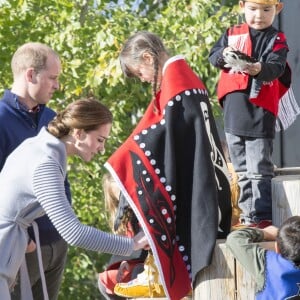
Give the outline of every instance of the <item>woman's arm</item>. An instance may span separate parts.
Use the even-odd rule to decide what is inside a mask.
[[[64,240],[71,245],[84,248],[90,250],[126,256],[130,255],[134,249],[139,249],[145,246],[145,239],[140,237],[135,240],[124,237],[107,233],[90,226],[82,224],[78,219],[69,203],[65,193],[64,178],[61,168],[55,161],[50,159],[39,165],[34,174],[33,183],[34,192],[39,202],[45,211],[49,218]]]

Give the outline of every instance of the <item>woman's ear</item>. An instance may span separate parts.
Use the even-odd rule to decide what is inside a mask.
[[[73,134],[72,134],[74,138],[78,139],[76,140],[81,140],[83,138],[84,130],[80,129],[74,129],[73,132]]]

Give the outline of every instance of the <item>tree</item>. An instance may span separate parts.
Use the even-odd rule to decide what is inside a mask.
[[[212,1],[202,0],[180,1],[176,0],[166,1],[135,1],[136,5],[132,7],[132,1],[123,1],[122,5],[117,1],[83,0],[12,0],[0,2],[0,59],[1,63],[0,78],[0,92],[11,85],[12,79],[10,68],[10,61],[13,53],[20,45],[28,41],[38,41],[48,44],[60,54],[64,71],[60,79],[61,87],[49,105],[56,110],[63,108],[70,102],[82,96],[94,95],[111,108],[114,116],[114,122],[111,138],[107,144],[106,154],[88,164],[83,163],[76,158],[70,159],[69,179],[72,187],[73,207],[81,221],[108,231],[101,184],[102,175],[105,171],[103,165],[107,158],[127,137],[146,107],[151,97],[149,86],[138,83],[134,80],[126,80],[122,75],[118,60],[118,54],[126,38],[137,30],[146,30],[154,32],[161,36],[169,49],[175,54],[183,54],[195,71],[206,84],[213,103],[218,72],[208,62],[209,49],[229,24],[238,21],[237,10],[220,0]],[[101,271],[108,259],[107,255],[70,247],[63,285],[60,294],[60,299],[67,300],[86,299],[101,299],[97,286],[97,273]],[[214,106],[217,115],[219,106]]]

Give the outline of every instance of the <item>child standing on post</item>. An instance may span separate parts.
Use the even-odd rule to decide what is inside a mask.
[[[283,8],[283,4],[278,0],[249,0],[238,2],[245,16],[245,23],[231,27],[225,32],[210,51],[209,60],[215,66],[221,69],[221,75],[218,85],[217,95],[224,112],[224,128],[231,161],[235,170],[239,177],[239,185],[240,189],[239,206],[242,210],[239,222],[236,226],[244,225],[262,228],[272,224],[271,180],[274,175],[274,166],[271,158],[272,154],[276,120],[280,100],[284,94],[287,99],[291,93],[287,93],[291,82],[291,71],[286,62],[289,49],[284,34],[276,29],[272,25],[275,18]],[[233,72],[225,66],[224,54],[234,50],[238,50],[255,59],[258,62],[249,63],[242,72]],[[286,120],[293,119],[293,115],[288,115]]]

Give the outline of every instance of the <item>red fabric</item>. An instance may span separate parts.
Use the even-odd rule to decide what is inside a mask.
[[[283,48],[288,48],[287,45],[287,41],[285,36],[284,33],[280,32],[277,34],[277,38],[275,44],[274,42],[273,51],[275,52]]]
[[[282,84],[280,78],[274,80],[270,82],[263,83],[260,89],[258,96],[255,98],[248,99],[254,104],[267,110],[271,112],[276,116],[278,115],[278,107],[281,97],[285,94],[289,87]],[[249,79],[250,78],[248,74],[230,74],[228,70],[225,69],[221,71],[220,81],[219,79],[217,90],[217,95],[219,100],[221,104],[225,96],[230,93],[236,91],[240,90],[244,90],[247,88]],[[252,44],[249,32],[249,26],[245,23],[240,25],[234,26],[228,31],[228,36],[240,36],[246,35],[248,38],[243,41],[246,43],[242,49],[238,49],[251,56]],[[278,33],[273,46],[273,52],[283,48],[287,47],[285,35],[282,32]],[[290,76],[290,72],[285,70],[284,76]],[[237,47],[237,45],[231,45],[229,46]],[[287,65],[286,69],[288,69],[290,67]]]
[[[206,88],[199,77],[195,73],[191,72],[191,71],[184,60],[179,60],[174,64],[170,64],[166,70],[164,76],[168,78],[168,82],[163,80],[161,88],[162,93],[160,97],[161,103],[164,107],[167,103],[166,101],[172,98],[183,91],[197,88],[201,89],[206,90]],[[178,69],[182,70],[179,77],[178,70]],[[173,84],[168,84],[171,82]]]
[[[231,92],[239,90],[245,90],[247,87],[249,79],[249,75],[245,74],[243,75],[236,73],[230,74],[228,69],[222,70],[217,88],[217,95],[220,103],[226,95]],[[247,24],[243,24],[234,26],[228,29],[228,39],[232,36],[242,36],[247,35],[246,44],[244,39],[243,43],[238,43],[239,39],[234,40],[234,44],[230,43],[228,46],[235,48],[246,54],[250,56],[252,55],[252,48],[249,31],[249,28]]]
[[[133,269],[139,265],[143,265],[144,263],[143,261],[137,260],[130,260],[132,261],[127,261],[128,266],[129,264],[128,271],[127,269],[123,271],[122,275],[123,275],[119,281],[117,281],[117,278],[121,262],[118,262],[109,266],[106,270],[100,273],[99,274],[99,280],[106,288],[106,292],[109,294],[113,295],[114,293],[114,288],[117,283],[120,282],[126,283],[133,279],[132,276]]]
[[[279,91],[279,83],[278,79],[268,83],[263,84],[262,88],[261,89],[257,98],[251,98],[250,101],[254,104],[263,108],[271,112],[276,116],[278,115],[279,102],[281,97],[280,98]],[[285,91],[287,91],[287,88],[285,88]],[[266,99],[263,102],[262,99]]]

